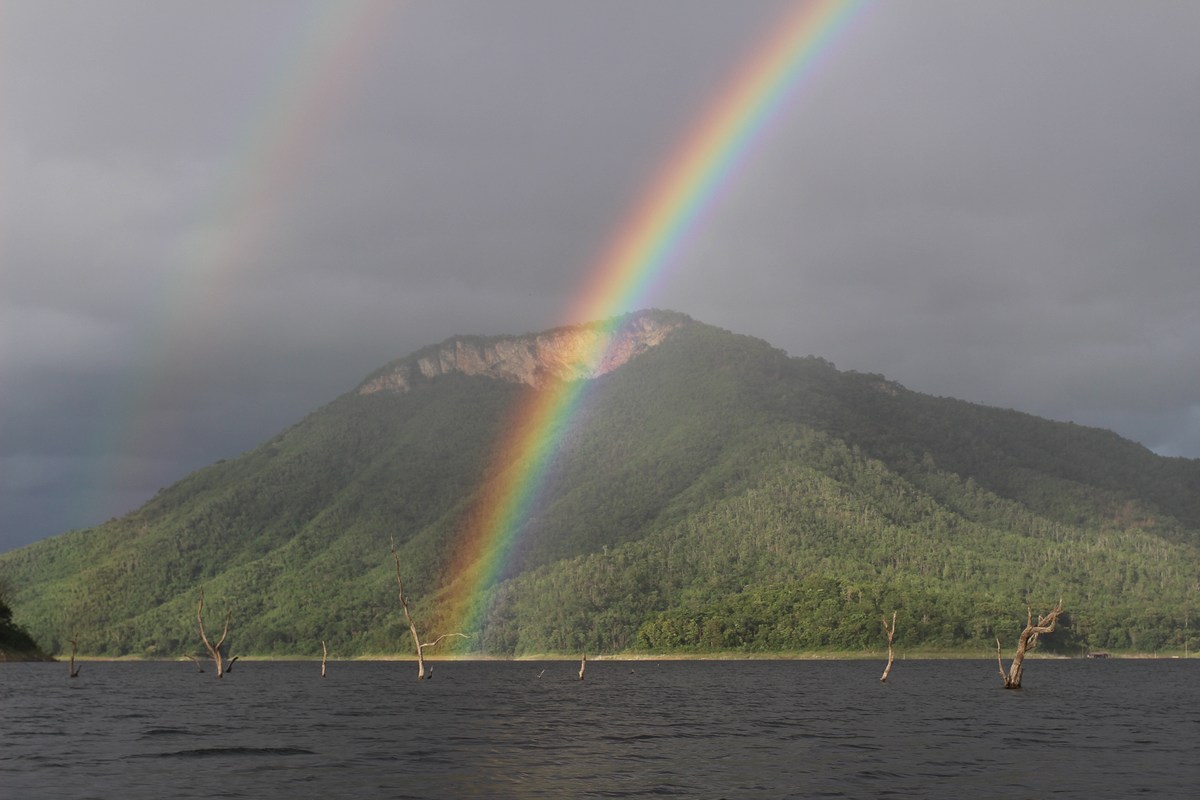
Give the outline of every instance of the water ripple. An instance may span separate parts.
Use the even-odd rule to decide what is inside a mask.
[[[995,798],[1189,797],[1200,779],[1194,753],[1200,705],[1200,661],[1109,663],[1037,660],[1027,667],[1028,689],[1018,694],[995,689],[994,662],[898,662],[885,688],[880,688],[877,664],[861,662],[590,663],[586,684],[571,679],[567,663],[439,663],[438,681],[418,683],[405,664],[340,664],[336,682],[311,680],[311,664],[248,662],[222,681],[162,664],[96,663],[69,689],[59,669],[5,668],[0,714],[11,727],[0,726],[0,798],[120,797],[124,800],[159,798],[430,797],[496,799],[685,797],[702,799],[770,797]]]

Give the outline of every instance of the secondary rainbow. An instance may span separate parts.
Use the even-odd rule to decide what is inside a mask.
[[[201,337],[214,318],[225,314],[241,277],[252,270],[265,251],[264,244],[286,226],[291,196],[329,127],[326,123],[354,98],[364,63],[376,49],[386,16],[395,13],[389,4],[359,0],[308,6],[290,17],[291,29],[280,34],[273,47],[264,46],[260,71],[246,79],[262,81],[255,102],[245,108],[245,119],[212,187],[192,213],[190,225],[163,260],[147,295],[155,300],[145,313],[138,340],[143,349],[136,357],[137,374],[109,403],[87,447],[95,472],[81,477],[80,486],[101,497],[120,492],[122,483],[146,471],[137,462],[161,447],[169,433],[152,428],[156,409],[186,406],[188,388],[171,369],[173,362],[186,361],[190,342]],[[91,509],[84,516],[97,518],[113,509]]]
[[[572,323],[609,319],[605,329],[576,355],[581,363],[599,363],[617,317],[644,304],[655,281],[662,279],[673,259],[717,201],[721,193],[805,79],[815,73],[822,60],[864,3],[841,0],[819,0],[799,3],[777,25],[728,82],[684,138],[616,232],[565,318]],[[478,631],[486,592],[504,571],[529,509],[543,483],[546,468],[571,420],[588,381],[559,382],[539,391],[530,391],[515,410],[491,457],[485,482],[461,524],[444,602],[458,631]]]

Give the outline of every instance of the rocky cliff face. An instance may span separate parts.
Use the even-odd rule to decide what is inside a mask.
[[[527,336],[483,339],[472,337],[450,339],[437,346],[390,365],[379,374],[367,379],[357,390],[360,395],[383,391],[406,392],[418,381],[453,372],[483,376],[538,387],[554,381],[597,377],[613,370],[663,341],[674,330],[692,321],[683,314],[640,312],[613,321],[565,327]]]

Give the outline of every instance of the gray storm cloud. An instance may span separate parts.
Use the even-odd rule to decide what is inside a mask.
[[[731,74],[788,7],[785,3],[665,2],[541,2],[292,3],[8,3],[0,32],[0,550],[129,510],[186,472],[251,447],[346,390],[386,361],[456,333],[517,333],[557,325],[605,245],[649,181]],[[860,371],[881,372],[911,388],[1109,428],[1166,454],[1200,457],[1200,283],[1194,276],[1200,250],[1199,138],[1200,10],[1192,4],[929,2],[867,4],[782,109],[644,301]],[[337,74],[337,92],[316,102],[322,77]]]

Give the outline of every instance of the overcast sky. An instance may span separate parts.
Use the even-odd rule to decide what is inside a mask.
[[[559,324],[611,235],[721,86],[787,10],[787,3],[671,0],[356,3],[0,0],[0,551],[126,512],[192,470],[251,448],[346,391],[383,363],[455,334],[525,333]],[[908,0],[867,5],[791,97],[643,305],[670,309],[853,370],[882,373],[910,388],[1112,429],[1165,455],[1200,456],[1200,4],[1191,1],[1143,3]]]

